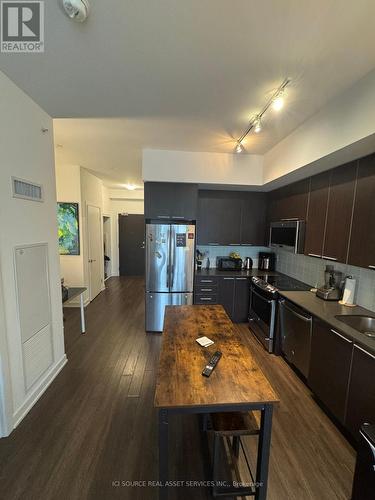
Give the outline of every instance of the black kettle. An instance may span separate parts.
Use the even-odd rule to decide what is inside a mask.
[[[246,257],[244,261],[243,268],[245,270],[251,270],[253,266],[253,261],[250,257]]]

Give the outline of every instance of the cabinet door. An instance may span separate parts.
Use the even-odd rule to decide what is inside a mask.
[[[266,244],[266,193],[248,193],[245,197],[242,204],[241,233],[241,245],[249,245],[262,246]]]
[[[314,317],[311,347],[310,367],[308,379],[309,386],[318,398],[332,413],[340,422],[344,422],[347,390],[348,386],[351,360],[353,345],[351,341],[339,333],[329,327],[330,326]]]
[[[271,221],[286,219],[296,219],[305,220],[307,215],[307,211],[309,187],[310,182],[308,178],[303,180],[273,191],[270,196],[269,217]]]
[[[356,173],[356,161],[339,167],[332,170],[331,174],[325,238],[323,253],[323,258],[346,263],[352,215],[354,197]]]
[[[314,257],[322,257],[323,251],[324,236],[325,230],[329,188],[330,172],[325,172],[311,178],[310,191],[310,196],[307,219],[306,225],[305,246],[305,254]]]
[[[234,277],[221,277],[219,280],[218,303],[222,305],[231,319],[233,318],[234,296],[235,282]]]
[[[345,424],[346,428],[350,431],[354,438],[358,439],[358,434],[360,426],[365,422],[375,423],[375,356],[361,348],[355,345],[354,347],[351,374],[349,385],[348,400],[347,410]]]
[[[198,184],[171,183],[147,182],[144,189],[145,205],[145,217],[151,219],[191,220],[196,220],[197,216]]]
[[[242,200],[238,193],[234,192],[216,191],[201,191],[199,196],[198,211],[198,244],[221,245],[240,245],[241,241],[241,218]]]
[[[239,323],[248,321],[249,312],[250,292],[250,279],[243,277],[235,278],[234,303],[233,316],[233,321]]]
[[[371,268],[375,269],[375,231],[370,228],[370,224],[375,220],[375,154],[359,160],[356,194],[354,205],[353,220],[350,245],[348,263],[352,265]]]

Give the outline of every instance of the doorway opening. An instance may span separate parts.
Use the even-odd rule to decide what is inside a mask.
[[[120,276],[145,276],[145,219],[143,214],[119,214],[119,266]]]
[[[103,238],[104,260],[104,281],[105,281],[112,276],[112,264],[110,256],[112,255],[111,232],[111,218],[108,216],[103,216]]]

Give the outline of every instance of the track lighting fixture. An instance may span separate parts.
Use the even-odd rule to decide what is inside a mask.
[[[278,87],[260,113],[259,113],[254,117],[250,120],[248,128],[236,142],[235,152],[240,153],[244,150],[242,142],[253,129],[255,133],[260,133],[262,129],[262,120],[263,116],[272,105],[273,110],[280,111],[284,105],[285,89],[289,85],[291,80],[288,78],[286,78],[279,87]]]
[[[254,123],[254,132],[256,133],[260,133],[262,129],[262,125],[261,120],[258,116]]]
[[[244,148],[241,142],[238,142],[236,147],[236,151],[237,153],[241,153],[244,149]]]

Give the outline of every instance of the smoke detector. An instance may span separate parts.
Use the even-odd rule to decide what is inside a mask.
[[[87,18],[89,14],[90,9],[88,0],[63,0],[63,6],[65,11],[69,18],[77,22],[84,22]]]

